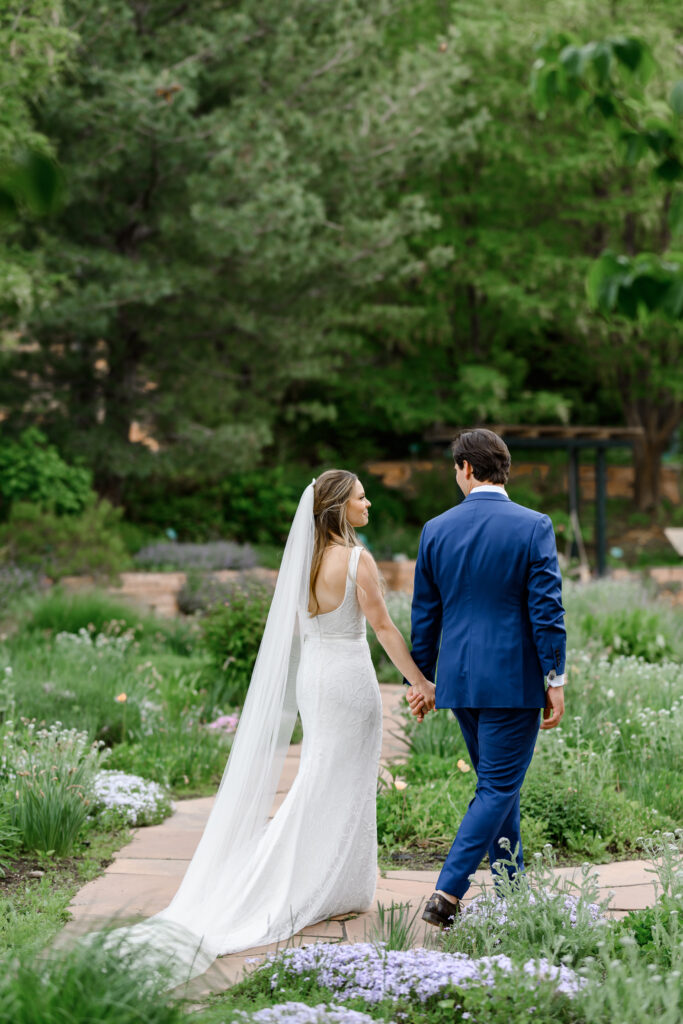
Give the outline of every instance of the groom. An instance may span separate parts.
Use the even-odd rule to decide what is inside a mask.
[[[477,778],[477,787],[438,879],[436,891],[427,903],[422,918],[434,925],[447,925],[459,908],[459,902],[470,885],[469,880],[487,851],[491,865],[506,854],[499,839],[509,839],[513,853],[517,847],[517,871],[523,869],[520,829],[520,790],[533,753],[543,708],[542,729],[557,727],[564,712],[564,675],[566,640],[561,593],[561,580],[552,525],[548,516],[513,503],[505,492],[511,461],[505,441],[488,429],[465,430],[452,444],[457,482],[466,500],[424,525],[417,558],[412,609],[412,657],[432,684],[407,690],[411,710],[419,719],[432,708],[450,708],[459,722]]]

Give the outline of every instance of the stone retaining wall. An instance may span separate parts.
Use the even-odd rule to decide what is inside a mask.
[[[179,614],[177,597],[187,578],[184,572],[125,572],[120,574],[120,586],[106,588],[109,594],[130,601],[146,611],[151,611],[162,617],[172,617]],[[398,561],[379,561],[378,565],[388,591],[399,591],[412,594],[415,560],[405,559]],[[670,597],[678,603],[683,603],[683,566],[655,567],[648,570],[649,577]],[[239,576],[248,575],[274,585],[277,575],[275,570],[257,568],[240,572],[228,570],[218,571],[212,574],[223,583]],[[68,589],[74,591],[94,586],[93,577],[77,576],[64,578],[61,582]],[[640,573],[625,569],[614,569],[610,576],[616,580],[638,579]]]

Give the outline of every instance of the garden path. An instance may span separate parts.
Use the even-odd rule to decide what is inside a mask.
[[[160,825],[136,829],[130,843],[117,852],[103,875],[87,883],[74,897],[70,906],[72,919],[63,931],[60,944],[70,936],[95,929],[114,919],[137,919],[157,912],[169,903],[197,845],[213,802],[213,797],[177,801],[174,814]],[[625,861],[596,867],[603,894],[611,890],[611,912],[616,916],[653,904],[655,895],[651,876],[644,861]],[[411,902],[415,908],[432,893],[436,881],[437,871],[396,870],[379,873],[376,903]],[[376,906],[371,912],[332,919],[306,928],[291,940],[292,944],[306,944],[318,941],[358,942],[369,936],[377,917]],[[400,712],[405,691],[401,685],[381,685],[384,726],[382,764],[400,761],[405,754]],[[189,991],[193,997],[201,998],[210,992],[223,990],[243,974],[246,959],[277,948],[271,946],[219,958],[207,973],[192,982]],[[300,747],[293,744],[288,754],[273,810],[280,805],[297,772]],[[488,871],[479,871],[467,897],[476,895],[482,880],[488,877]],[[577,868],[557,868],[558,872],[570,877]],[[422,930],[417,929],[418,941],[423,942]]]

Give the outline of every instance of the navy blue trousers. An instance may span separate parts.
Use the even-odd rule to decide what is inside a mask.
[[[509,839],[513,853],[518,843],[517,871],[524,870],[520,830],[520,792],[526,772],[531,760],[540,724],[540,709],[501,708],[481,709],[457,709],[452,710],[460,725],[477,778],[476,790],[462,821],[435,887],[460,899],[470,886],[469,876],[475,873],[487,851],[491,864],[509,855],[498,843],[499,838]]]

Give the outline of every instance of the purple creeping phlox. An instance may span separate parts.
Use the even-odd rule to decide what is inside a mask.
[[[250,1014],[244,1011],[238,1011],[239,1017],[254,1024],[374,1024],[372,1018],[367,1014],[332,1004],[320,1004],[313,1006],[298,1002],[287,1002],[272,1006]]]
[[[448,953],[420,948],[408,950],[386,950],[382,944],[360,943],[345,945],[324,943],[288,949],[268,957],[262,970],[278,969],[271,974],[271,990],[277,991],[279,973],[314,976],[318,984],[336,992],[341,1001],[358,997],[371,1004],[387,999],[417,998],[423,1002],[452,985],[464,987],[474,984],[494,985],[497,972],[516,973],[521,969],[503,954],[475,959],[463,953]],[[585,984],[570,968],[550,964],[546,959],[528,961],[522,968],[525,974],[556,983],[556,992],[572,996]]]

